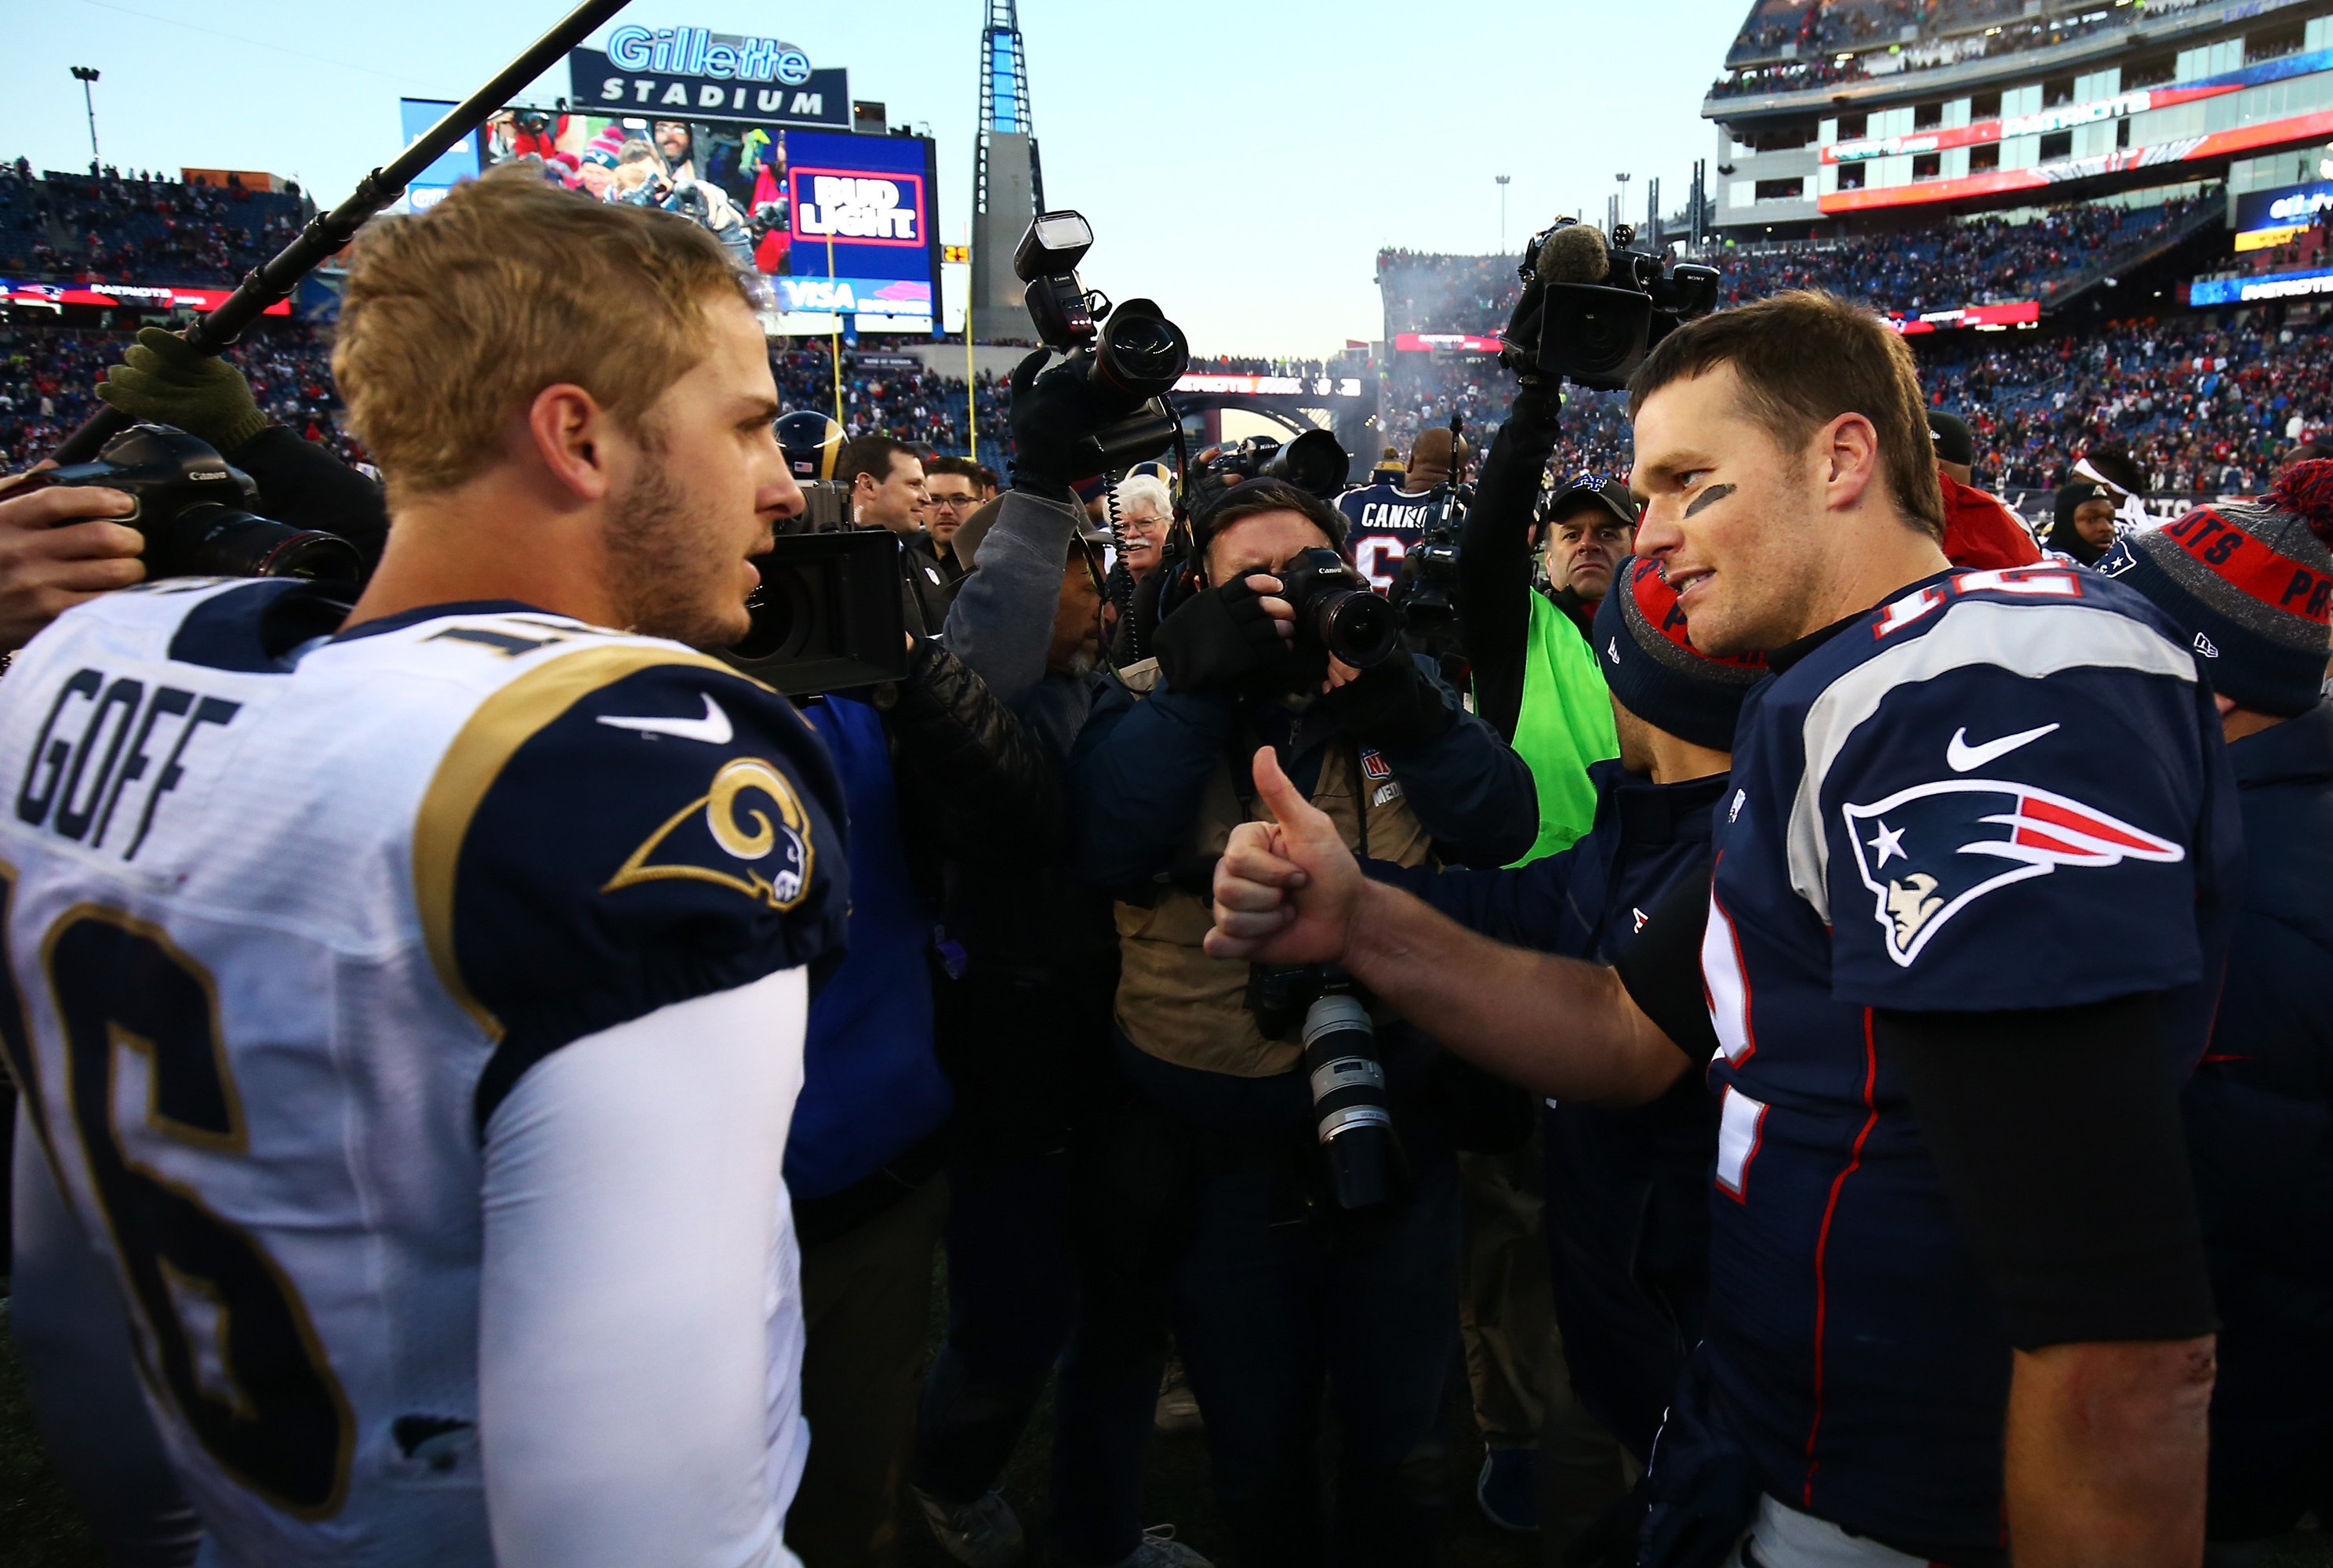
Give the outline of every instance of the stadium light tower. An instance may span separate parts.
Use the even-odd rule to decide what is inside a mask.
[[[1506,174],[1500,174],[1493,177],[1499,189],[1500,204],[1500,233],[1499,252],[1503,255],[1506,251],[1507,219],[1507,194],[1512,177]]]
[[[1011,267],[1012,253],[1036,213],[1043,209],[1041,164],[1032,120],[1024,43],[1018,25],[1016,0],[986,0],[987,17],[982,36],[967,339],[1027,338],[1030,330],[1020,284]]]
[[[94,119],[92,84],[100,79],[101,72],[98,69],[73,65],[70,70],[72,77],[82,84],[92,151],[91,175],[96,174],[101,166],[97,131]]]

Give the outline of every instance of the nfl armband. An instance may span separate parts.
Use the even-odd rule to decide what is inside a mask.
[[[830,763],[814,733],[782,698],[712,660],[672,648],[629,644],[587,649],[544,664],[488,698],[448,750],[417,820],[413,874],[431,959],[446,990],[498,1046],[478,1091],[479,1124],[527,1066],[563,1045],[677,1002],[734,988],[783,969],[810,964],[815,979],[841,958],[848,904],[843,803]]]
[[[1649,914],[1645,924],[1615,961],[1614,971],[1632,1000],[1693,1063],[1705,1063],[1717,1055],[1720,1046],[1707,1005],[1701,958],[1710,901],[1710,878],[1706,874],[1680,876]]]

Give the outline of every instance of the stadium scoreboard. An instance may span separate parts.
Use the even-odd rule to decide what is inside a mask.
[[[817,66],[804,51],[780,39],[725,34],[693,26],[626,26],[610,32],[604,47],[570,53],[571,94],[551,109],[514,106],[497,114],[413,184],[409,202],[419,210],[483,168],[527,157],[542,160],[547,177],[600,200],[663,206],[688,214],[769,282],[774,307],[763,319],[773,334],[930,334],[936,327],[940,259],[936,146],[929,137],[855,131],[847,70]],[[451,105],[407,99],[402,105],[408,145]]]

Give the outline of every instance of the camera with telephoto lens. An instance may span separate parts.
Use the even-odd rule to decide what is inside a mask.
[[[1024,301],[1041,341],[1082,368],[1096,395],[1116,421],[1086,439],[1095,474],[1157,455],[1174,440],[1178,422],[1163,399],[1188,368],[1188,344],[1182,330],[1148,299],[1132,299],[1114,306],[1106,295],[1086,289],[1075,270],[1093,244],[1091,228],[1080,214],[1067,209],[1037,215],[1013,253],[1014,272],[1025,283]]]
[[[1322,500],[1333,500],[1346,489],[1350,458],[1331,431],[1317,428],[1302,431],[1285,443],[1268,437],[1251,437],[1223,447],[1195,466],[1200,490],[1225,489],[1249,479],[1279,478]]]
[[[1275,573],[1282,585],[1279,595],[1293,607],[1299,643],[1317,646],[1356,669],[1371,667],[1394,655],[1400,649],[1400,617],[1390,602],[1375,592],[1369,581],[1331,547],[1317,546],[1300,551]]]
[[[1622,389],[1654,346],[1684,321],[1714,311],[1720,275],[1717,269],[1695,263],[1668,263],[1662,256],[1631,248],[1636,232],[1627,225],[1617,226],[1608,243],[1600,230],[1566,219],[1531,238],[1518,272],[1524,288],[1503,340],[1502,359],[1512,367],[1600,389]]]
[[[850,525],[849,489],[832,478],[843,438],[841,426],[817,411],[799,410],[782,415],[775,425],[776,439],[805,498],[804,512],[782,523],[770,552],[755,559],[762,580],[746,600],[751,626],[744,638],[720,655],[734,666],[792,697],[870,686],[904,678],[907,673],[904,566],[900,541],[885,529],[854,530]]]
[[[1256,966],[1252,969],[1246,1003],[1267,1038],[1283,1038],[1301,1026],[1302,1064],[1310,1084],[1317,1138],[1325,1157],[1337,1205],[1347,1211],[1376,1209],[1407,1195],[1407,1163],[1386,1103],[1384,1070],[1377,1054],[1375,1028],[1361,988],[1336,966]]]
[[[121,491],[133,498],[134,511],[123,520],[146,540],[140,555],[148,578],[183,577],[285,577],[357,584],[366,574],[355,545],[331,533],[292,527],[248,510],[258,495],[255,483],[204,441],[171,426],[139,423],[107,442],[94,460],[34,473],[9,494],[50,487],[100,487]]]

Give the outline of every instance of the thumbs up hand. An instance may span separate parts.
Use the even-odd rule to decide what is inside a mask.
[[[1333,962],[1344,959],[1366,879],[1330,821],[1288,780],[1270,747],[1255,755],[1253,775],[1259,797],[1277,821],[1243,824],[1234,829],[1215,873],[1214,890],[1215,926],[1204,941],[1210,956],[1281,963]]]

